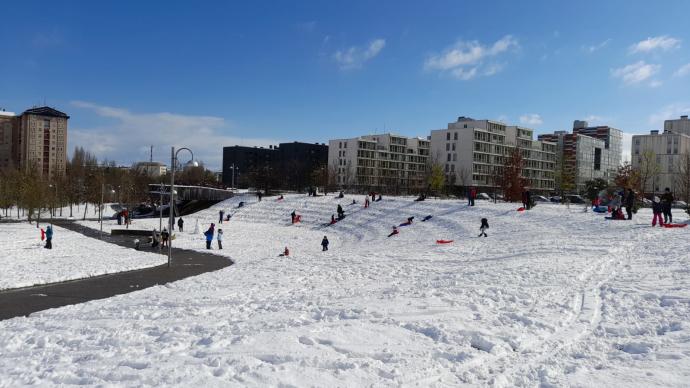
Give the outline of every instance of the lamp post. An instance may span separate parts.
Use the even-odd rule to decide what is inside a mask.
[[[231,185],[231,191],[235,192],[234,191],[234,184],[235,168],[235,164],[233,163],[230,168],[231,168],[232,172]]]
[[[169,221],[169,225],[170,237],[168,241],[168,267],[172,266],[171,265],[172,255],[172,233],[174,210],[175,196],[174,183],[175,173],[177,161],[177,153],[183,150],[189,151],[191,155],[191,161],[192,165],[197,165],[194,160],[194,156],[192,151],[185,147],[181,148],[176,151],[174,145],[171,149],[171,169],[170,198]]]
[[[51,216],[51,226],[53,222],[53,218],[55,211],[55,203],[57,195],[57,183],[55,184],[50,184],[49,187],[55,189],[52,203]]]
[[[160,197],[159,204],[159,231],[162,231],[162,211],[163,197],[164,183],[161,182],[159,190]]]

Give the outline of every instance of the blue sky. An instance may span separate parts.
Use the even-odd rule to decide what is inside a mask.
[[[463,115],[501,120],[535,128],[537,133],[571,128],[573,119],[587,119],[594,124],[610,124],[630,134],[661,128],[664,119],[690,113],[690,31],[687,27],[690,1],[539,1],[327,2],[323,1],[283,2],[198,2],[82,1],[57,2],[11,1],[0,6],[5,16],[0,26],[3,49],[0,53],[0,107],[17,112],[44,102],[70,114],[69,135],[70,149],[79,144],[121,164],[148,158],[148,144],[155,145],[154,159],[167,160],[171,144],[189,147],[212,168],[220,168],[223,145],[272,145],[282,141],[321,142],[387,130],[411,136],[424,136]]]

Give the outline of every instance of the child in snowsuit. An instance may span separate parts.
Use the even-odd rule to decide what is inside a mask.
[[[660,202],[660,201],[659,197],[655,196],[652,203],[653,217],[652,226],[655,227],[658,219],[659,225],[661,228],[664,224],[664,221],[662,217],[663,210],[663,206]]]
[[[52,243],[53,231],[52,226],[49,225],[46,229],[45,235],[46,239],[46,245],[43,247],[47,249],[52,249]]]
[[[222,245],[223,239],[223,230],[221,229],[219,229],[217,233],[217,237],[218,249],[221,250],[223,249]]]
[[[481,220],[480,233],[478,237],[481,237],[482,235],[485,237],[487,237],[487,235],[485,231],[489,228],[488,220],[486,218],[482,218]]]
[[[291,223],[293,224],[295,223],[296,213],[294,210],[291,214]]]
[[[322,247],[322,251],[328,251],[328,248],[329,242],[326,235],[324,237],[321,243]]]

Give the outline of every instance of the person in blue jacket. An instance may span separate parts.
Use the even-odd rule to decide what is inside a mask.
[[[46,245],[43,247],[47,249],[52,249],[52,244],[53,230],[51,225],[49,225],[46,230],[45,234],[46,238]]]
[[[208,230],[205,232],[204,233],[204,234],[206,238],[206,249],[211,249],[211,245],[213,240],[214,234],[214,230],[215,224],[212,223]]]

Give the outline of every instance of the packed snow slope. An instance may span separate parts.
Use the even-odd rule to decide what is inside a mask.
[[[634,221],[610,221],[581,207],[544,204],[526,212],[516,212],[517,205],[477,201],[476,207],[467,207],[464,202],[432,200],[417,203],[410,198],[386,198],[363,210],[363,196],[338,198],[293,196],[280,201],[269,197],[258,203],[251,197],[237,197],[186,218],[185,232],[176,234],[175,246],[204,249],[203,231],[222,208],[233,214],[231,222],[221,225],[225,233],[224,249],[213,252],[231,257],[237,264],[219,271],[128,294],[0,322],[0,386],[70,384],[148,386],[458,386],[677,386],[687,386],[690,379],[690,282],[688,229],[651,228],[648,210],[641,210]],[[332,226],[324,226],[341,203],[348,217]],[[413,225],[401,227],[399,236],[387,237],[392,228],[414,215]],[[481,217],[489,220],[488,238],[477,238]],[[135,220],[135,227],[153,228],[158,220]],[[289,213],[296,209],[303,222],[291,226]],[[330,241],[329,251],[322,253],[320,243],[325,234]],[[286,245],[291,251],[290,257],[278,257]],[[438,239],[455,240],[450,244],[435,244]],[[434,215],[430,221],[420,222],[425,215]],[[198,217],[199,233],[192,231]],[[248,204],[237,209],[240,199]]]
[[[35,225],[27,222],[20,223],[0,223],[0,290],[85,278],[100,275],[156,266],[167,262],[167,257],[156,254],[136,251],[83,236],[84,235],[54,225],[53,249],[44,249],[45,242],[41,240],[41,232]],[[42,223],[41,227],[45,229],[48,224]]]

